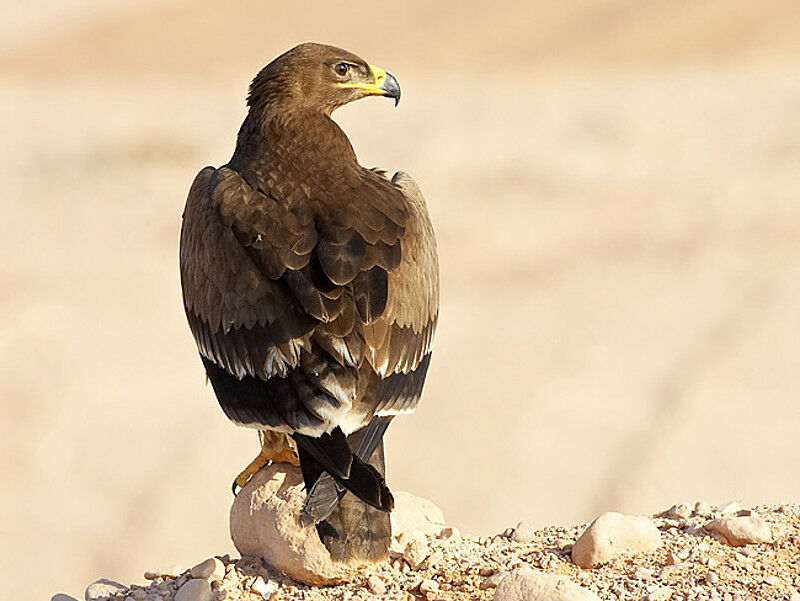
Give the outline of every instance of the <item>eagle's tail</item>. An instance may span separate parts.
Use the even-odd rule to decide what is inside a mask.
[[[393,506],[393,498],[384,480],[385,468],[382,436],[388,424],[388,419],[383,423],[374,423],[346,438],[339,430],[315,439],[296,435],[302,472],[309,496],[304,511],[305,516],[316,522],[318,534],[335,561],[379,561],[387,556],[391,538],[390,511]],[[349,462],[349,470],[342,469]]]

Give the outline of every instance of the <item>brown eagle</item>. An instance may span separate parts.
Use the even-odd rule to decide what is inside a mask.
[[[393,416],[413,412],[419,400],[430,361],[439,303],[438,263],[434,233],[422,195],[412,178],[400,171],[389,179],[383,171],[361,167],[347,135],[330,117],[335,109],[369,95],[400,99],[400,88],[394,76],[337,47],[305,42],[278,57],[261,70],[252,81],[247,100],[249,111],[239,131],[235,151],[226,166],[203,168],[192,184],[182,219],[180,267],[185,311],[208,378],[224,413],[237,424],[258,429],[263,451],[234,481],[240,488],[267,461],[299,461],[308,496],[302,513],[337,560],[377,560],[386,556],[391,534],[389,515],[394,499],[386,484],[382,438]]]

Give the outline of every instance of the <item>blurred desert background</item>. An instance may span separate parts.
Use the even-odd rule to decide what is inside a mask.
[[[31,0],[0,5],[0,161],[2,172],[0,376],[0,570],[6,599],[45,599],[59,590],[81,597],[84,585],[101,576],[132,583],[147,569],[233,551],[227,531],[231,479],[257,452],[256,436],[227,422],[205,380],[182,310],[177,269],[179,220],[188,187],[200,167],[225,163],[232,151],[249,79],[268,60],[302,40],[342,45],[394,73],[404,89],[399,109],[382,100],[360,101],[337,114],[365,165],[410,171],[426,195],[439,238],[443,288],[440,328],[425,395],[417,415],[396,420],[387,436],[390,486],[431,498],[463,532],[491,534],[524,519],[535,526],[591,520],[599,511],[653,512],[680,500],[794,502],[800,498],[800,13],[797,0],[606,0],[487,2],[361,2]]]

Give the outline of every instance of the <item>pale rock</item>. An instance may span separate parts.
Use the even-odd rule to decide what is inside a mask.
[[[757,516],[749,516],[747,517],[726,517],[713,520],[704,525],[706,530],[719,535],[731,546],[738,547],[750,544],[772,542],[772,534],[769,525],[761,518]]]
[[[705,578],[705,582],[710,585],[713,586],[717,584],[719,580],[719,576],[714,572],[710,571],[706,574]]]
[[[691,517],[693,509],[689,504],[685,503],[678,503],[680,504],[673,505],[670,509],[666,511],[666,516],[673,519],[682,520]]]
[[[175,594],[174,601],[215,601],[215,595],[212,591],[208,581],[204,579],[191,579],[178,589],[177,593]]]
[[[381,578],[375,575],[368,577],[367,584],[369,589],[373,594],[381,596],[385,594],[386,590],[386,586]]]
[[[220,560],[215,557],[211,557],[191,568],[190,573],[193,578],[214,579],[218,580],[223,578],[225,574],[225,565]]]
[[[128,590],[127,587],[119,583],[105,578],[102,578],[88,585],[85,591],[85,598],[87,601],[99,599],[123,592]]]
[[[772,586],[777,586],[781,582],[779,578],[777,576],[773,575],[769,575],[764,578],[764,582],[769,585]]]
[[[599,601],[599,597],[592,592],[576,584],[565,577],[533,570],[528,565],[515,569],[503,579],[497,587],[494,597],[494,601]]]
[[[498,572],[491,575],[485,580],[481,584],[480,588],[484,590],[490,588],[496,588],[509,573],[510,572],[505,571],[501,571],[503,572]]]
[[[310,585],[327,585],[340,583],[354,578],[354,568],[333,561],[328,551],[320,540],[313,524],[307,525],[301,522],[300,515],[306,496],[303,480],[299,468],[283,463],[275,463],[258,471],[237,495],[231,508],[230,519],[231,536],[236,549],[244,556],[262,557],[266,562],[295,580]]]
[[[712,509],[709,503],[702,501],[697,501],[694,508],[694,513],[699,516],[706,517],[710,516],[712,513]]]
[[[524,522],[519,522],[510,537],[513,542],[522,543],[528,543],[533,541],[535,532],[531,526]]]
[[[657,588],[648,594],[645,601],[668,601],[672,597],[673,591],[670,587],[663,586]]]
[[[738,502],[734,501],[731,501],[717,506],[716,510],[721,516],[730,515],[738,513],[742,508]]]
[[[419,591],[427,597],[439,591],[439,584],[435,580],[429,579],[423,579],[419,586]]]
[[[425,534],[437,535],[446,525],[443,512],[435,504],[428,500],[411,494],[407,492],[400,491],[394,493],[394,507],[391,513],[391,525],[393,537],[410,530],[418,530]]]
[[[403,557],[410,567],[417,570],[427,558],[429,553],[429,549],[424,539],[414,538],[408,542],[408,543],[403,551]]]
[[[78,600],[71,596],[63,593],[58,593],[52,596],[50,601],[78,601]]]
[[[251,591],[262,597],[262,599],[269,600],[276,595],[279,588],[277,583],[272,580],[265,580],[262,576],[258,576],[252,584],[251,587]]]
[[[595,567],[607,562],[623,553],[634,553],[647,552],[657,549],[661,544],[661,534],[650,519],[642,516],[628,516],[614,512],[608,512],[600,516],[593,522],[573,545],[571,554],[572,560],[576,565],[585,568]]]

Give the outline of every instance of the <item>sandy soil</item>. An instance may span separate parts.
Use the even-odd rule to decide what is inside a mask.
[[[798,499],[797,369],[800,292],[800,96],[797,30],[790,1],[762,5],[708,0],[677,11],[668,2],[586,1],[567,11],[558,3],[508,3],[490,17],[475,9],[377,7],[374,13],[323,10],[316,2],[270,12],[247,2],[215,3],[198,12],[191,3],[163,2],[97,16],[89,1],[62,27],[16,35],[13,51],[0,53],[0,163],[3,167],[0,307],[6,317],[0,329],[0,470],[6,483],[0,492],[0,564],[12,598],[42,598],[56,590],[77,591],[100,575],[133,582],[149,567],[230,551],[226,520],[231,477],[257,452],[255,436],[227,424],[205,383],[180,307],[177,267],[179,217],[189,183],[201,166],[227,160],[240,119],[247,80],[262,63],[297,40],[315,38],[342,44],[395,72],[405,91],[399,110],[378,101],[350,106],[339,115],[364,164],[410,171],[426,193],[441,244],[443,315],[427,391],[418,414],[393,425],[388,438],[389,483],[437,500],[460,530],[476,535],[495,532],[522,518],[535,525],[584,522],[600,511],[653,512],[675,497],[767,503]],[[47,566],[33,579],[15,574],[20,555]],[[384,21],[395,25],[387,44]]]

